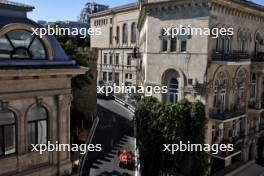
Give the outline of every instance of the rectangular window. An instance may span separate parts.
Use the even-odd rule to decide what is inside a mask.
[[[130,73],[130,79],[134,78],[133,77],[132,73],[131,75]]]
[[[183,52],[187,51],[187,40],[182,40],[181,43],[181,52]]]
[[[110,54],[109,59],[109,64],[112,65],[113,63],[113,56],[114,55]]]
[[[110,18],[110,24],[112,24],[112,18]]]
[[[102,64],[107,64],[107,54],[105,52],[104,57],[104,63]]]
[[[118,86],[119,84],[119,73],[115,73],[115,82]]]
[[[108,81],[111,81],[109,82],[113,81],[113,74],[114,73],[110,72],[108,74]]]
[[[107,80],[107,72],[103,72],[103,81],[106,82]]]
[[[28,123],[28,128],[27,126],[28,134],[28,148],[30,149],[32,148],[31,144],[37,144],[36,137],[37,139],[36,135],[37,131],[35,130],[37,130],[36,125],[35,123]]]
[[[177,38],[172,36],[171,39],[171,52],[176,52],[177,44]]]
[[[119,65],[119,54],[116,54],[115,61],[115,65]]]
[[[116,44],[119,44],[120,40],[120,28],[121,27],[117,26],[116,31]]]
[[[5,140],[5,155],[8,155],[16,152],[15,143],[16,143],[14,135],[15,135],[15,126],[13,125],[9,126],[5,126],[4,128]]]
[[[125,74],[125,78],[128,79],[129,75],[127,74]]]
[[[130,66],[131,66],[131,60],[132,60],[131,56],[128,56],[127,59],[127,65]]]
[[[110,29],[109,34],[110,32],[109,37],[110,37],[109,40],[110,44],[112,44],[113,34],[113,28],[111,26]]]

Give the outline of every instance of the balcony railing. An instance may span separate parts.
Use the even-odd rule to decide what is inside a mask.
[[[213,108],[209,109],[209,114],[210,118],[218,120],[226,120],[236,117],[244,115],[246,113],[246,109],[245,106],[242,106],[234,108],[231,110],[226,110],[225,112],[221,112],[219,108]]]
[[[236,51],[232,51],[228,53],[226,53],[223,51],[217,52],[219,51],[215,51],[212,56],[212,60],[215,61],[231,61],[235,62],[240,61],[250,60],[250,56],[248,52]]]

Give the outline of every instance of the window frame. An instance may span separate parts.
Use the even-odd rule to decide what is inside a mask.
[[[0,158],[4,158],[10,156],[19,154],[18,153],[18,137],[17,122],[17,118],[16,114],[12,111],[8,109],[7,111],[0,111],[0,113],[7,112],[9,112],[13,114],[14,118],[14,123],[4,124],[6,125],[0,125],[0,130],[2,133],[2,142],[0,144],[2,144],[2,150],[2,154],[0,154]],[[10,126],[14,127],[15,132],[14,134],[15,140],[14,138],[15,144],[15,152],[8,154],[4,154],[6,153],[5,148],[5,127],[10,127]]]
[[[41,105],[35,105],[31,107],[27,113],[26,117],[27,119],[26,123],[27,125],[27,130],[25,134],[27,135],[27,148],[29,152],[31,152],[33,148],[31,144],[29,144],[29,132],[28,134],[29,130],[28,125],[30,124],[34,124],[35,126],[35,134],[34,132],[35,138],[35,143],[34,145],[38,144],[39,136],[39,125],[38,127],[39,123],[38,122],[46,121],[46,134],[47,138],[46,140],[47,144],[50,138],[49,125],[49,112],[47,108],[45,106]],[[32,120],[29,121],[28,119],[28,115],[29,113],[32,109],[38,107],[36,106],[43,108],[45,111],[47,116],[46,119],[42,119]]]
[[[15,28],[13,29],[4,31],[2,35],[0,30],[0,38],[3,38],[7,40],[9,45],[13,48],[12,49],[11,51],[8,51],[9,55],[9,58],[0,58],[0,60],[26,60],[43,61],[50,60],[50,57],[49,46],[47,46],[47,40],[45,43],[44,39],[46,37],[41,38],[35,34],[33,36],[32,33],[32,31],[22,28]],[[29,34],[32,35],[32,38],[30,41],[30,42],[27,47],[28,48],[21,46],[16,47],[12,41],[12,40],[8,34],[16,31],[22,31]],[[33,58],[33,55],[31,51],[30,50],[31,47],[37,39],[43,48],[44,52],[44,59],[39,59]],[[12,56],[16,53],[14,52],[20,49],[22,49],[26,51],[26,52],[29,56],[29,58],[15,58]]]

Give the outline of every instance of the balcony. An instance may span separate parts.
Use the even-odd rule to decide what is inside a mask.
[[[248,52],[236,51],[232,51],[228,53],[222,52],[224,51],[216,52],[217,51],[213,52],[212,56],[212,60],[214,61],[218,61],[235,62],[246,61],[250,61],[250,56]]]
[[[245,106],[237,106],[229,110],[227,108],[225,112],[221,112],[219,108],[213,108],[209,109],[209,115],[211,119],[220,120],[228,120],[234,118],[239,117],[245,114],[246,113],[246,109]]]

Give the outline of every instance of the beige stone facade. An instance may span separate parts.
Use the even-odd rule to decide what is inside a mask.
[[[137,44],[137,24],[139,13],[137,3],[115,8],[101,12],[91,15],[91,27],[95,29],[96,28],[101,28],[102,35],[95,36],[97,35],[91,36],[91,47],[98,49],[98,62],[97,67],[98,73],[97,82],[102,81],[106,83],[121,85],[123,83],[127,85],[137,85],[138,67],[138,60],[133,57],[133,49]]]
[[[36,23],[30,20],[25,15],[34,8],[27,5],[5,1],[0,1],[0,175],[16,175],[47,176],[64,175],[71,172],[72,166],[70,159],[70,151],[66,150],[64,151],[54,150],[50,152],[46,151],[42,154],[37,151],[33,151],[33,145],[50,143],[55,144],[70,144],[70,110],[72,99],[71,80],[74,76],[85,73],[88,69],[77,67],[66,55],[54,37],[46,36],[41,39],[36,35],[32,35],[33,31],[32,28],[40,27]]]
[[[221,153],[217,155],[212,155],[211,159],[212,165],[212,173],[216,172],[241,161],[249,161],[264,157],[263,146],[263,139],[264,135],[263,124],[263,80],[263,44],[264,34],[262,30],[264,26],[264,8],[246,1],[220,0],[175,1],[165,0],[149,0],[140,2],[139,31],[139,42],[142,66],[141,71],[141,82],[145,85],[167,85],[169,90],[168,94],[164,95],[159,94],[154,96],[164,101],[175,102],[185,97],[191,101],[200,100],[206,105],[207,116],[209,121],[208,125],[206,142],[211,144],[218,143],[233,143],[236,151],[228,153]],[[213,36],[203,35],[177,36],[176,40],[169,36],[164,36],[163,28],[176,27],[180,25],[184,27],[199,28],[233,28],[235,34],[230,37],[219,36],[216,40]]]

